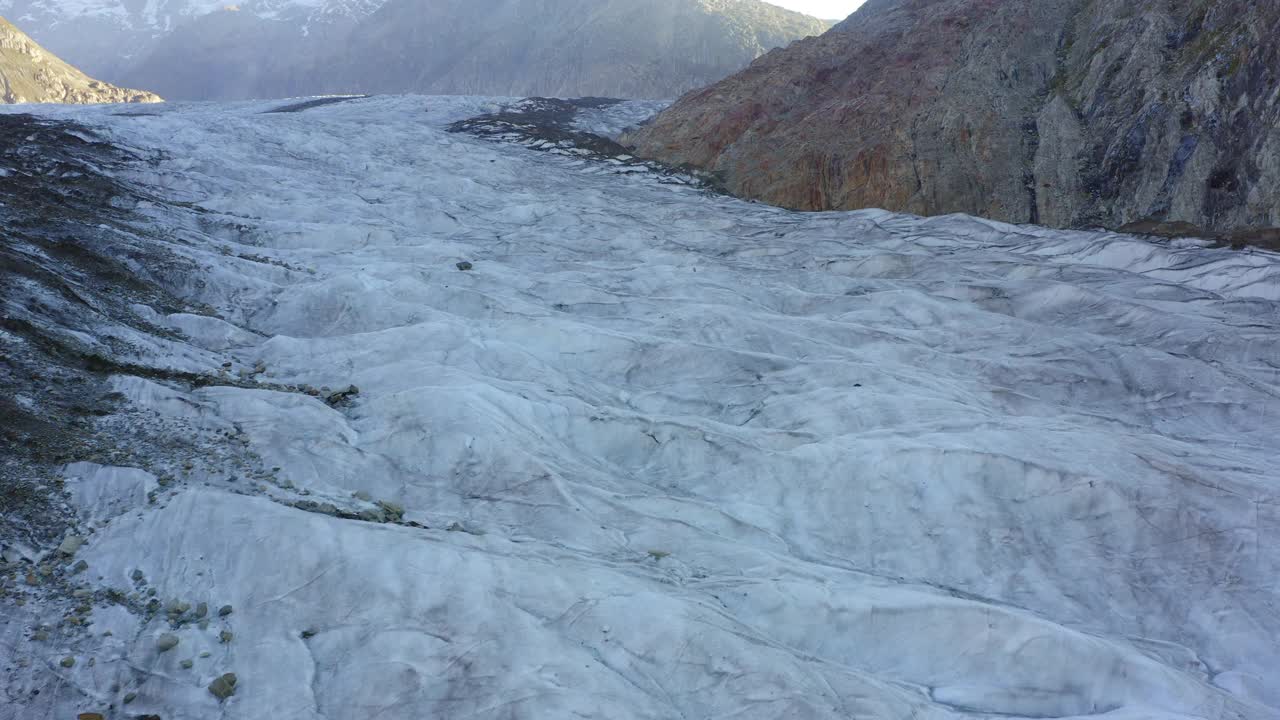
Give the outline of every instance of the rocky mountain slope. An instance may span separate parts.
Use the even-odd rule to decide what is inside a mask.
[[[0,16],[0,102],[8,104],[23,103],[80,103],[160,102],[162,98],[149,92],[121,88],[95,80],[46,51],[6,19]]]
[[[830,24],[756,0],[369,0],[365,2],[251,0],[237,5],[167,2],[145,13],[117,0],[0,0],[0,9],[21,10],[32,17],[32,34],[103,77],[149,87],[176,99],[222,99],[358,92],[472,93],[498,95],[598,95],[624,97],[670,98],[736,72],[765,51],[826,30]]]
[[[1210,231],[1280,225],[1280,20],[1280,4],[1238,0],[1141,0],[1121,4],[1096,0],[874,0],[823,36],[766,55],[740,74],[686,96],[649,125],[626,139],[643,155],[717,171],[732,192],[788,207],[808,210],[877,207],[928,215],[961,212],[1014,222],[1035,222],[1059,227],[1191,224]]]

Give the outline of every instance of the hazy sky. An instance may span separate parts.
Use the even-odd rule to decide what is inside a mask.
[[[844,19],[866,0],[765,0],[776,5],[825,19]]]

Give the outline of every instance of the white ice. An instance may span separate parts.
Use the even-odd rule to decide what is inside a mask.
[[[1280,259],[1271,254],[1155,244],[1138,238],[1004,225],[961,216],[926,219],[880,212],[798,214],[666,184],[602,164],[444,132],[443,125],[495,107],[483,98],[376,97],[286,114],[260,114],[271,103],[165,105],[157,117],[114,117],[107,108],[41,110],[90,123],[124,145],[165,155],[127,178],[206,212],[165,205],[140,206],[203,271],[181,281],[188,299],[215,307],[221,319],[188,315],[161,318],[191,344],[181,363],[264,365],[263,383],[360,388],[349,408],[281,390],[210,387],[192,392],[124,377],[115,386],[133,401],[211,434],[238,428],[280,483],[229,481],[224,471],[184,478],[154,506],[144,502],[156,479],[142,471],[77,464],[66,471],[85,518],[115,517],[81,551],[102,587],[127,587],[138,568],[162,597],[235,608],[205,630],[184,627],[178,649],[159,655],[154,639],[168,627],[118,610],[96,613],[92,636],[78,649],[28,645],[66,717],[113,703],[131,714],[257,720],[400,718],[956,718],[961,717],[1280,718],[1280,463]],[[340,519],[287,506],[300,498],[360,509],[355,493],[400,504],[417,527]],[[240,678],[236,694],[220,705],[205,686],[229,670]],[[96,661],[63,670],[56,661],[71,650]],[[138,693],[126,708],[109,687],[122,681]]]

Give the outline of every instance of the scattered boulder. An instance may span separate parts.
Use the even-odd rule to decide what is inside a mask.
[[[387,518],[386,522],[399,522],[403,517],[405,510],[403,506],[397,503],[389,501],[380,501],[376,504],[386,513]]]
[[[160,653],[169,651],[179,644],[179,639],[175,634],[167,633],[160,636],[157,642],[157,647]]]
[[[470,528],[456,520],[448,525],[445,529],[448,532],[461,532],[476,536],[482,536],[486,533],[481,530]]]
[[[326,403],[331,406],[337,406],[345,403],[361,392],[356,385],[350,385],[343,389],[326,393],[323,398]]]
[[[331,503],[323,502],[325,503],[308,500],[303,500],[292,504],[295,507],[304,511],[333,516],[339,516],[341,512],[337,506]]]
[[[68,556],[74,555],[84,544],[85,540],[82,536],[71,535],[64,539],[58,548],[58,552],[63,555]]]
[[[219,701],[223,701],[234,694],[238,680],[237,676],[233,673],[225,673],[213,681],[208,687],[209,692],[215,696]]]

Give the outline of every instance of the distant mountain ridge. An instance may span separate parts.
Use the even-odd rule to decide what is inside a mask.
[[[152,93],[118,87],[95,80],[42,48],[6,19],[0,16],[0,103],[8,104],[25,103],[72,103],[76,104],[142,102],[160,102],[162,98]]]
[[[88,71],[111,80],[150,87],[173,99],[232,99],[350,92],[576,96],[589,95],[647,98],[673,97],[731,74],[769,50],[827,30],[829,23],[756,0],[252,0],[235,4],[222,0],[155,0],[141,5],[118,0],[0,0],[0,11],[26,18],[32,35]]]
[[[738,74],[686,96],[627,140],[641,155],[718,172],[733,193],[792,208],[814,210],[874,207],[926,215],[960,212],[1001,220],[1064,227],[1154,228],[1191,225],[1217,233],[1280,225],[1280,3],[1245,0],[874,0],[824,35],[769,54]]]

